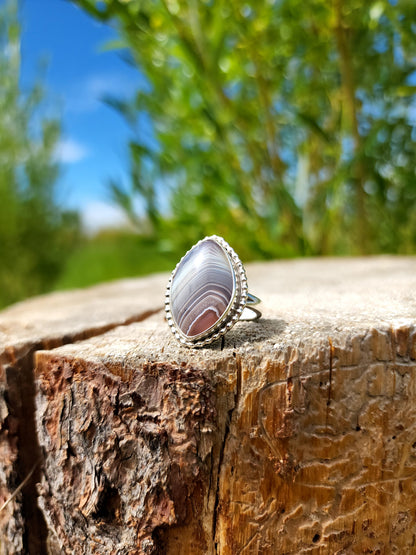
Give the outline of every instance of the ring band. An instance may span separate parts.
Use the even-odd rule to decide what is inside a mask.
[[[210,236],[203,239],[191,248],[178,263],[171,276],[167,288],[165,305],[167,320],[173,334],[184,345],[190,347],[201,347],[214,341],[229,331],[239,319],[254,321],[261,317],[261,312],[253,306],[261,302],[259,298],[248,292],[246,274],[243,266],[237,254],[224,239],[218,236]]]
[[[249,292],[248,291],[246,304],[249,305],[256,305],[260,303],[261,303],[261,299],[260,299],[254,295]]]

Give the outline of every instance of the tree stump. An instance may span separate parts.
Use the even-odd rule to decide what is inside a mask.
[[[416,259],[401,257],[379,257],[367,259],[302,260],[248,265],[249,289],[263,299],[263,318],[256,323],[240,322],[220,341],[203,349],[191,350],[180,346],[171,335],[161,311],[166,275],[129,282],[130,291],[120,292],[123,284],[41,298],[10,309],[0,316],[2,379],[0,496],[6,498],[37,462],[33,477],[0,515],[2,553],[140,554],[310,554],[415,553],[416,547]],[[79,299],[78,309],[73,307],[71,297]]]
[[[166,280],[165,276],[154,276],[144,280],[123,280],[113,284],[105,284],[83,290],[52,294],[32,299],[15,305],[0,313],[0,506],[9,499],[33,469],[33,474],[21,494],[12,499],[0,513],[0,555],[46,553],[46,543],[47,532],[44,518],[37,506],[36,484],[39,480],[42,458],[35,427],[35,388],[33,368],[33,354],[40,349],[49,349],[69,342],[73,342],[100,334],[118,325],[126,325],[134,321],[140,321],[159,309],[159,301],[153,292],[162,289]]]

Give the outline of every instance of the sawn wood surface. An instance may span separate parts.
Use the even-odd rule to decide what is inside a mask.
[[[129,553],[223,554],[403,554],[416,552],[416,259],[408,257],[376,257],[363,259],[315,259],[252,264],[247,266],[250,291],[262,298],[263,318],[256,323],[240,322],[220,342],[196,351],[180,346],[169,332],[162,309],[166,274],[29,300],[0,314],[0,505],[36,464],[32,479],[0,514],[0,553]]]

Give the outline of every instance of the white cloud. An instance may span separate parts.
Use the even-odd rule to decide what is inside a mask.
[[[105,96],[127,97],[128,98],[132,96],[138,88],[146,88],[146,81],[140,74],[136,73],[129,75],[115,72],[113,73],[91,74],[87,79],[74,85],[71,90],[66,92],[66,108],[68,112],[80,114],[93,112],[101,107]]]
[[[119,76],[113,75],[92,75],[87,81],[86,86],[87,92],[96,98],[99,98],[106,94],[113,93],[121,93],[125,87],[126,84],[124,79]]]
[[[99,201],[93,201],[84,206],[81,211],[81,217],[82,225],[85,231],[90,234],[93,234],[102,229],[117,228],[123,228],[128,227],[129,223],[123,211],[115,205]]]
[[[56,161],[62,163],[66,164],[70,164],[78,162],[88,157],[90,153],[87,147],[76,141],[68,138],[69,139],[63,139],[59,141],[55,149],[55,157]]]

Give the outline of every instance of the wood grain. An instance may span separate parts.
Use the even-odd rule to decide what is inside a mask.
[[[38,385],[37,410],[38,436],[45,455],[39,502],[59,549],[67,553],[207,553],[211,554],[288,553],[411,553],[415,550],[416,402],[415,259],[378,258],[371,260],[301,261],[253,265],[248,269],[251,290],[264,299],[264,318],[256,323],[239,323],[222,342],[196,352],[179,346],[171,336],[161,314],[76,344],[37,353],[36,381]]]
[[[376,257],[368,259],[301,260],[248,265],[249,289],[263,299],[263,318],[255,323],[239,322],[222,341],[200,350],[182,348],[171,335],[160,309],[167,275],[130,281],[126,291],[116,283],[95,291],[68,292],[23,303],[0,314],[0,417],[0,453],[0,497],[5,498],[24,477],[26,467],[39,456],[39,466],[32,482],[0,516],[0,553],[36,553],[41,548],[53,553],[309,554],[413,553],[415,549],[416,399],[416,259],[401,257]]]
[[[13,306],[0,313],[0,506],[8,499],[36,465],[32,478],[21,493],[14,498],[0,514],[0,551],[1,555],[36,553],[46,553],[44,543],[47,533],[43,516],[37,508],[36,484],[40,478],[41,455],[37,439],[35,424],[35,386],[33,376],[33,353],[40,349],[50,348],[102,333],[116,326],[145,318],[162,307],[159,292],[166,280],[165,276],[153,276],[144,280],[124,280],[80,290],[47,295],[31,299]]]

